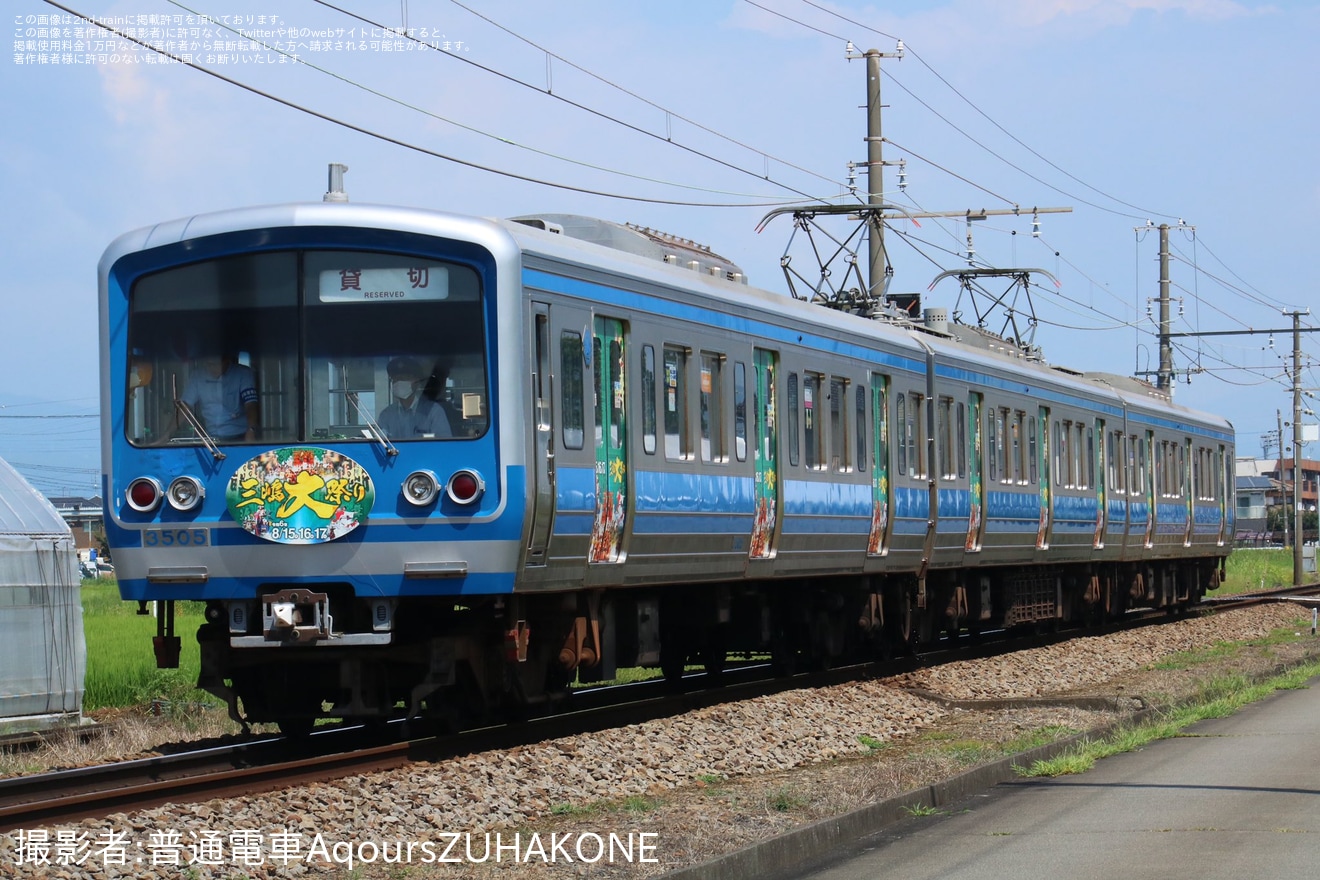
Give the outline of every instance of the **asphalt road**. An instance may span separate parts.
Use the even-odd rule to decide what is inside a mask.
[[[1227,718],[1198,723],[1176,738],[1153,743],[1142,750],[1101,760],[1089,773],[1059,778],[1002,783],[935,816],[910,818],[858,843],[827,868],[799,875],[817,880],[1000,878],[1064,878],[1070,880],[1129,878],[1275,878],[1320,876],[1320,690],[1318,678],[1306,689],[1280,692]]]

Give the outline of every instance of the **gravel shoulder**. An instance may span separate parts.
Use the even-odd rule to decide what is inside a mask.
[[[1298,607],[1281,604],[1209,615],[1107,636],[1083,638],[987,660],[963,661],[886,679],[781,694],[694,711],[675,718],[384,773],[359,776],[270,795],[167,807],[49,831],[94,842],[113,828],[137,844],[148,863],[106,864],[93,856],[77,866],[15,864],[13,840],[0,839],[0,863],[7,877],[94,877],[270,877],[326,876],[359,878],[652,877],[713,858],[775,835],[940,781],[1009,754],[1111,724],[1145,704],[1164,706],[1190,699],[1210,681],[1232,674],[1256,678],[1320,655]],[[627,858],[591,860],[594,845],[613,834],[621,843],[650,845]],[[218,834],[227,846],[217,864],[189,863],[199,840]],[[264,847],[244,863],[232,843],[235,831],[246,831]],[[150,843],[178,834],[180,864],[154,863],[162,850]],[[491,853],[496,832],[504,845],[518,841],[518,857],[474,863]],[[382,864],[394,844],[417,844],[408,864]],[[1012,701],[994,708],[960,708],[958,701]],[[450,843],[453,864],[431,864]],[[1266,639],[1286,626],[1301,638]]]

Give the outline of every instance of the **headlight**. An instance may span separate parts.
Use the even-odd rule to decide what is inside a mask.
[[[424,507],[434,502],[439,492],[440,487],[435,474],[428,470],[419,470],[411,473],[404,479],[402,486],[402,492],[406,501],[418,507]]]
[[[197,508],[205,497],[205,488],[197,478],[190,476],[180,476],[171,482],[166,494],[170,506],[181,512],[187,512]]]

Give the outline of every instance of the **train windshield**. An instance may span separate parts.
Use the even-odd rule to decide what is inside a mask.
[[[203,443],[201,432],[221,443],[375,442],[378,432],[392,442],[475,437],[485,433],[489,420],[482,290],[478,273],[465,265],[390,253],[306,250],[244,254],[172,268],[140,278],[130,291],[128,385],[125,428],[129,441],[138,446]]]

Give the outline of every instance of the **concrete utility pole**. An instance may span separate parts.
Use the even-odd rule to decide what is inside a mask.
[[[1293,586],[1299,586],[1303,584],[1302,482],[1302,448],[1303,444],[1301,368],[1302,364],[1301,333],[1320,332],[1320,327],[1301,327],[1300,318],[1310,314],[1308,310],[1282,313],[1292,318],[1292,328],[1274,329],[1251,329],[1236,331],[1212,331],[1169,333],[1168,337],[1198,337],[1293,333],[1293,353],[1291,369],[1293,408],[1292,422],[1293,432],[1293,520],[1292,524],[1293,574]],[[1287,482],[1284,472],[1284,438],[1281,414],[1279,414],[1279,478],[1285,505],[1287,502]],[[1285,543],[1287,543],[1288,523],[1285,513]]]
[[[865,51],[867,79],[867,173],[868,205],[872,210],[868,241],[869,247],[868,278],[870,296],[875,303],[882,300],[888,280],[888,262],[884,242],[884,224],[881,212],[884,206],[882,113],[880,61],[884,58],[903,58],[903,48],[901,40],[895,53],[884,53],[876,49]]]
[[[1302,525],[1302,452],[1303,440],[1302,421],[1301,364],[1301,334],[1300,319],[1303,314],[1308,314],[1308,312],[1294,311],[1288,314],[1293,318],[1293,363],[1292,367],[1293,387],[1293,453],[1294,475],[1294,543],[1293,549],[1294,585],[1302,584],[1304,531]]]
[[[1157,387],[1168,392],[1172,398],[1174,388],[1172,346],[1170,339],[1170,329],[1171,317],[1170,313],[1169,234],[1169,224],[1161,224],[1159,228],[1160,244],[1159,346],[1159,369],[1157,377]]]

